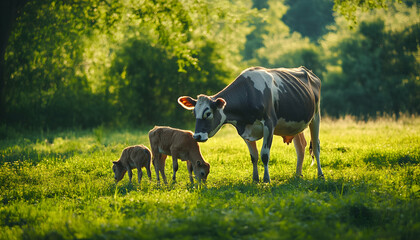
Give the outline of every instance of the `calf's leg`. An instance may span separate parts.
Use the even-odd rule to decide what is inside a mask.
[[[150,160],[148,160],[148,162],[145,167],[146,169],[147,174],[149,179],[151,180],[152,179],[151,172]]]
[[[193,168],[192,164],[188,159],[187,162],[187,169],[189,173],[189,177],[192,185],[194,182],[192,171],[193,173]]]
[[[159,161],[159,170],[162,176],[162,178],[165,184],[167,184],[167,179],[165,173],[165,162],[167,155],[163,154],[161,154],[161,157]]]
[[[158,152],[157,153],[153,153],[153,163],[155,170],[158,184],[160,182],[159,173],[160,172],[164,181],[165,185],[167,183],[165,173],[164,174],[165,161],[167,156]]]
[[[160,182],[159,173],[159,163],[160,157],[161,159],[160,153],[153,152],[153,156],[152,161],[155,171],[158,184]]]
[[[129,178],[129,182],[131,183],[132,177],[132,171],[130,167],[129,166],[126,168],[128,173]]]
[[[138,182],[139,184],[141,183],[142,175],[141,164],[137,163],[136,165],[138,178]]]
[[[175,183],[176,181],[176,173],[178,170],[178,159],[176,157],[172,156],[173,164],[173,176],[172,178]]]

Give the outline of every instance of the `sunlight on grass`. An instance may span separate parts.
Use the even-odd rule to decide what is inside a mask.
[[[0,239],[49,238],[57,239],[96,238],[163,239],[223,238],[228,239],[294,239],[321,238],[368,239],[375,238],[392,239],[397,238],[414,239],[420,232],[420,167],[420,118],[401,119],[397,122],[385,119],[366,122],[357,122],[351,119],[332,120],[325,118],[321,127],[321,159],[326,180],[317,180],[316,166],[310,166],[311,160],[306,151],[302,178],[295,178],[296,156],[293,144],[285,145],[280,137],[274,138],[269,167],[272,180],[270,184],[252,184],[252,166],[247,146],[232,126],[226,126],[214,137],[200,145],[204,157],[211,165],[207,185],[190,184],[185,161],[180,163],[176,183],[157,185],[153,168],[151,181],[144,177],[141,184],[129,184],[126,176],[119,184],[115,185],[111,168],[112,162],[118,158],[123,148],[130,145],[143,144],[149,147],[147,130],[118,130],[100,129],[101,133],[93,131],[32,136],[23,141],[15,139],[1,140],[0,157]],[[172,160],[168,157],[165,170],[169,177],[172,173]],[[262,178],[263,166],[259,161],[259,173]],[[306,129],[305,136],[309,142],[309,133]]]

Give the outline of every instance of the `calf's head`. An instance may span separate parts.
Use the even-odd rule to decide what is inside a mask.
[[[183,107],[188,110],[193,110],[196,119],[196,123],[195,132],[193,136],[196,141],[201,142],[205,142],[209,138],[215,135],[224,123],[226,119],[226,115],[224,114],[223,110],[226,104],[225,100],[221,98],[213,99],[205,95],[199,95],[197,100],[192,98],[188,96],[183,96],[178,99],[178,103]]]
[[[113,164],[112,169],[114,173],[114,178],[116,183],[118,183],[124,176],[126,172],[126,170],[124,166],[118,161],[114,161]]]
[[[202,181],[205,183],[210,170],[210,164],[206,162],[202,161],[196,161],[196,163],[193,168],[194,173],[196,178],[199,183]]]

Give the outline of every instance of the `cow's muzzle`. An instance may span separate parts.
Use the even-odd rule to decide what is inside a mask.
[[[204,142],[208,140],[208,134],[206,133],[195,133],[193,136],[194,139],[198,142]]]

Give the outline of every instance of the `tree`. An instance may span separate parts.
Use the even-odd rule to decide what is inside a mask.
[[[250,60],[256,57],[256,51],[259,49],[264,47],[263,39],[263,35],[268,33],[266,29],[267,22],[265,22],[261,12],[269,8],[268,0],[253,0],[252,8],[257,9],[260,14],[252,17],[252,20],[250,20],[250,24],[254,29],[246,36],[246,40],[244,48],[242,52],[243,58],[245,60]]]
[[[374,14],[365,15],[361,17],[361,21],[355,30],[350,30],[343,25],[337,31],[326,36],[322,44],[329,43],[325,52],[331,55],[328,68],[330,72],[326,76],[323,86],[323,109],[330,115],[337,116],[350,114],[365,118],[375,117],[379,114],[394,114],[398,119],[400,112],[418,113],[420,84],[418,80],[418,73],[420,69],[420,65],[416,57],[420,44],[420,30],[417,16],[419,11],[414,7],[410,8],[394,5],[390,11],[386,12],[377,10]],[[332,71],[334,69],[341,69]]]
[[[4,88],[6,75],[5,70],[5,63],[4,58],[9,37],[14,26],[17,18],[21,14],[21,10],[23,7],[29,0],[4,0],[0,2],[0,116],[5,116],[5,102],[4,95],[5,97],[5,92]],[[5,118],[4,117],[0,117],[0,121]]]
[[[220,88],[232,73],[240,60],[237,56],[249,29],[243,21],[252,14],[240,1],[234,4],[230,1],[212,2],[189,0],[149,0],[140,2],[129,0],[74,0],[70,1],[58,0],[29,1],[22,9],[22,13],[11,33],[5,55],[6,72],[4,82],[4,107],[5,117],[1,121],[23,127],[50,128],[79,126],[90,127],[106,122],[120,122],[123,118],[127,123],[144,124],[164,119],[170,123],[176,121],[177,106],[175,94],[195,94]]]
[[[313,41],[315,41],[322,36],[327,33],[327,26],[334,23],[333,10],[333,3],[329,0],[286,0],[284,3],[290,7],[282,18],[283,22],[288,25],[291,31],[296,31],[300,33],[303,37],[309,37]]]

